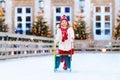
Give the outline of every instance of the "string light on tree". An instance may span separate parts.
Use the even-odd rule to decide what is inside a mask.
[[[47,37],[51,37],[51,31],[48,25],[46,17],[44,17],[43,13],[44,15],[44,9],[43,11],[44,5],[42,4],[44,4],[43,0],[39,0],[39,5],[40,11],[39,9],[38,15],[35,19],[33,24],[32,33],[33,35]]]
[[[73,27],[75,34],[75,39],[81,40],[85,40],[91,37],[89,35],[90,31],[89,28],[88,28],[86,23],[84,19],[84,17],[81,12],[79,12],[75,19],[73,23]]]
[[[6,1],[2,0],[0,2],[1,7],[0,5],[0,32],[8,32],[8,27],[6,23],[5,10],[4,11],[5,6],[5,2]]]
[[[113,33],[113,39],[118,40],[120,40],[120,11],[119,9],[118,17],[115,22]]]

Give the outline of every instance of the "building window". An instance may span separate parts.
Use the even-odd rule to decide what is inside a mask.
[[[22,13],[22,8],[18,8],[17,11],[17,13]]]
[[[110,22],[105,22],[105,26],[106,28],[110,28]]]
[[[26,13],[31,13],[31,8],[26,8]]]
[[[105,18],[106,21],[110,21],[110,16],[108,15],[106,15]]]
[[[101,12],[101,8],[100,7],[96,7],[96,12],[98,12],[96,13]]]
[[[31,21],[31,16],[27,16],[26,19],[26,21]]]
[[[21,22],[22,21],[22,17],[20,16],[19,16],[16,18],[18,19],[16,20]]]
[[[105,12],[110,12],[110,7],[105,7]]]
[[[79,0],[79,7],[82,13],[83,11],[84,13],[85,1],[85,0]]]
[[[105,30],[105,35],[110,35],[110,30],[108,29]]]
[[[70,12],[70,8],[68,7],[65,8],[65,13],[69,13]]]
[[[18,23],[17,28],[22,28],[22,23]]]
[[[96,28],[100,28],[101,27],[101,23],[99,22],[96,23]]]
[[[61,8],[56,8],[56,13],[60,13],[61,12]]]
[[[56,16],[56,21],[60,21],[61,16]]]
[[[96,21],[101,21],[101,16],[96,16]]]
[[[31,27],[31,23],[26,23],[26,28],[30,28]]]
[[[70,21],[70,16],[67,16],[68,21]]]
[[[96,34],[99,35],[101,35],[101,30],[99,28],[97,31],[96,29]]]

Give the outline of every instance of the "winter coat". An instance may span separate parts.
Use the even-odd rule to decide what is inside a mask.
[[[69,27],[67,30],[67,39],[65,40],[63,40],[62,34],[62,30],[59,28],[58,27],[56,38],[55,36],[55,41],[58,42],[58,53],[61,54],[73,54],[73,50],[74,52],[73,47],[73,42],[74,36],[74,32],[72,27]]]

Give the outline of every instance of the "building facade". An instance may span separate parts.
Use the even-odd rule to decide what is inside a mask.
[[[22,29],[24,34],[26,34],[26,31],[32,29],[33,22],[38,14],[41,8],[39,7],[42,6],[42,10],[44,10],[44,16],[47,20],[49,26],[53,33],[53,35],[55,35],[56,25],[59,24],[60,18],[63,14],[67,15],[67,17],[71,25],[72,25],[72,22],[76,19],[74,18],[78,15],[79,11],[81,11],[83,16],[84,16],[85,21],[86,21],[91,33],[90,34],[91,38],[94,40],[111,40],[112,38],[112,33],[114,26],[116,18],[117,18],[118,12],[120,9],[120,0],[5,0],[5,7],[6,23],[8,24],[9,30],[10,33],[14,33],[16,29],[20,28]],[[40,3],[43,2],[42,4]]]

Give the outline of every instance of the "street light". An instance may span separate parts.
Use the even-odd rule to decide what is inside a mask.
[[[0,7],[4,9],[5,7],[5,0],[0,0]]]
[[[120,19],[120,11],[119,9],[118,16]]]
[[[39,0],[39,8],[42,9],[44,8],[44,1],[43,0]]]

